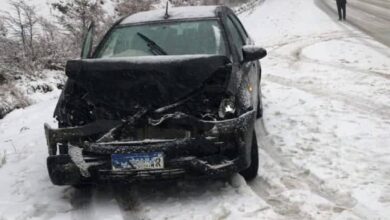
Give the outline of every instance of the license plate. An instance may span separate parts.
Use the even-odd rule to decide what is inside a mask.
[[[113,170],[148,170],[163,169],[164,167],[164,158],[163,153],[159,152],[155,152],[153,153],[145,153],[123,154],[114,154],[111,156],[112,166]]]

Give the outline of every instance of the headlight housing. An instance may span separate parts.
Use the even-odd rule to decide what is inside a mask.
[[[228,98],[226,98],[222,100],[219,108],[218,115],[221,119],[230,119],[235,117],[236,110],[235,103],[235,99],[232,97]]]

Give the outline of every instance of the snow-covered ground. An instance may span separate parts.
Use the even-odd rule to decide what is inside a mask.
[[[56,123],[51,117],[56,102],[57,90],[44,101],[25,109],[12,112],[0,121],[0,220],[21,219],[322,219],[368,219],[390,219],[390,50],[347,24],[334,21],[314,5],[314,1],[300,0],[266,0],[261,6],[241,15],[242,21],[258,44],[269,50],[269,56],[263,60],[263,90],[265,109],[264,123],[258,121],[257,132],[261,141],[259,178],[248,184],[238,175],[227,181],[212,181],[180,182],[172,184],[127,187],[119,186],[80,191],[67,187],[53,186],[48,179],[45,162],[47,153],[43,130],[43,122]]]
[[[17,108],[23,107],[46,100],[50,97],[54,96],[55,93],[50,92],[58,90],[65,84],[66,77],[63,71],[47,70],[42,70],[39,75],[24,75],[20,73],[9,74],[8,79],[5,83],[0,83],[0,119],[10,112]],[[0,68],[1,70],[1,63]]]
[[[263,92],[265,100],[265,126],[269,134],[263,140],[261,155],[263,166],[258,180],[250,184],[257,193],[271,205],[276,212],[293,219],[390,219],[390,65],[390,50],[348,25],[331,19],[316,7],[313,1],[297,0],[268,0],[252,14],[242,18],[247,27],[257,42],[269,49],[270,55],[262,62],[264,71]]]

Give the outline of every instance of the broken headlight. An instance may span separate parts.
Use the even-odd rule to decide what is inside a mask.
[[[231,97],[230,98],[226,98],[222,100],[220,106],[219,105],[218,116],[222,119],[230,119],[235,117],[236,110],[235,105],[235,99]]]

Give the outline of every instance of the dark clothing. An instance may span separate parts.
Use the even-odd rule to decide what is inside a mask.
[[[346,18],[346,7],[347,1],[345,0],[336,0],[337,4],[338,13],[339,17],[339,20],[343,20],[341,19],[345,20]]]

